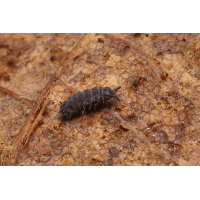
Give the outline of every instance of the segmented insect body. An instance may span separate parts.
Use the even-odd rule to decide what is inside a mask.
[[[120,100],[116,93],[121,87],[120,85],[118,88],[112,89],[109,87],[96,87],[89,89],[87,89],[81,92],[80,91],[70,97],[65,101],[63,103],[60,107],[60,111],[58,112],[62,115],[61,116],[67,118],[65,119],[69,119],[74,116],[78,114],[84,114],[86,109],[87,110],[93,108],[91,107],[95,108],[95,107],[99,102],[103,102],[112,98],[114,98],[118,101],[120,102]]]

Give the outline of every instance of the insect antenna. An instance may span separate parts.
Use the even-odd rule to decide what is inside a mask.
[[[116,93],[121,87],[121,86],[116,87],[118,88],[116,88],[112,90]],[[119,97],[115,94],[113,97],[118,101],[120,102],[120,101]]]
[[[115,93],[122,87],[120,86],[116,87],[118,88],[112,89],[116,92]]]

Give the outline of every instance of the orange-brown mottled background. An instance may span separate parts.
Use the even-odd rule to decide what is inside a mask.
[[[200,34],[138,34],[0,34],[0,165],[200,165],[200,94]],[[58,113],[60,104],[71,95],[88,88],[104,86],[114,88],[121,85],[122,87],[117,93],[122,102],[120,103],[113,99],[100,106],[94,111],[64,122]]]

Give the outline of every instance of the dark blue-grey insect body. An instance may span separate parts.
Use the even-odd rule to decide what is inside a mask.
[[[65,119],[69,119],[74,116],[78,114],[84,114],[86,109],[87,111],[93,107],[95,108],[95,107],[98,103],[103,102],[106,100],[110,100],[111,98],[115,98],[116,100],[120,102],[120,100],[116,93],[121,87],[120,85],[118,88],[112,89],[109,87],[96,87],[82,91],[75,94],[70,97],[65,101],[63,103],[60,107],[60,111],[58,112],[62,115],[61,116],[67,118]]]

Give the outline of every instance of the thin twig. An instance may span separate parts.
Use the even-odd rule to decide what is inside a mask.
[[[33,107],[31,112],[25,122],[20,132],[17,140],[15,144],[11,153],[11,155],[8,162],[7,161],[7,165],[15,165],[19,155],[22,149],[27,145],[29,140],[30,140],[31,134],[34,129],[37,125],[38,119],[38,115],[41,116],[47,104],[47,100],[46,100],[48,96],[55,84],[54,84],[63,73],[66,68],[69,67],[70,62],[80,53],[84,46],[88,45],[87,44],[90,40],[90,34],[84,34],[75,47],[70,54],[68,58],[63,64],[57,74],[51,78],[43,90],[37,101],[38,103]],[[33,122],[37,121],[36,122],[36,123]]]

